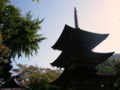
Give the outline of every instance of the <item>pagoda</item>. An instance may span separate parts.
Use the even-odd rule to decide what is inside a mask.
[[[109,34],[99,34],[91,32],[89,32],[85,30],[83,30],[78,27],[77,14],[76,8],[74,8],[75,26],[75,28],[73,28],[67,25],[65,25],[64,29],[57,41],[52,47],[54,49],[56,49],[62,51],[61,53],[55,61],[51,63],[51,65],[60,68],[64,68],[64,70],[60,77],[58,78],[54,81],[49,84],[57,86],[65,90],[106,90],[107,88],[107,84],[110,83],[114,82],[118,77],[117,75],[109,74],[97,73],[96,69],[95,68],[97,65],[110,58],[114,53],[114,52],[105,53],[101,53],[93,52],[92,50],[98,45],[105,39],[107,38]]]

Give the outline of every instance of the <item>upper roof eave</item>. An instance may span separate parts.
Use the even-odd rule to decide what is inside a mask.
[[[75,40],[77,39],[78,41],[75,43],[79,42],[78,43],[82,42],[83,44],[83,42],[79,40],[81,40],[88,42],[87,41],[91,44],[88,46],[87,44],[87,47],[91,47],[89,48],[92,49],[98,45],[100,43],[106,38],[107,38],[109,34],[101,34],[90,32],[80,29],[73,28],[67,25],[66,24],[60,36],[56,42],[52,47],[54,49],[63,50],[62,45],[65,45],[63,44],[67,43],[68,40],[71,40],[70,38],[72,38],[72,40]],[[93,42],[94,45],[92,45]]]

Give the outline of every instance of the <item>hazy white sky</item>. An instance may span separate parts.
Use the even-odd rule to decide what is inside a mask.
[[[36,65],[43,67],[51,67],[49,63],[51,63],[57,58],[60,53],[60,52],[56,50],[55,51],[50,47],[56,42],[60,35],[65,25],[66,24],[72,27],[74,27],[74,7],[78,8],[77,9],[79,26],[81,29],[96,33],[101,33],[105,34],[108,33],[110,34],[106,40],[105,40],[94,49],[95,52],[111,52],[115,51],[116,53],[120,53],[120,8],[120,0],[40,0],[40,2],[39,3],[35,2],[33,2],[30,0],[11,0],[12,4],[18,7],[22,10],[22,14],[24,14],[28,11],[31,10],[32,15],[33,13],[33,18],[35,18],[39,17],[40,19],[45,18],[45,20],[42,25],[42,30],[37,33],[44,34],[44,36],[49,38],[41,43],[40,44],[40,48],[39,53],[36,57],[34,54],[34,57],[30,57],[30,60],[24,57],[19,59],[16,58],[17,63],[27,64],[31,65]]]

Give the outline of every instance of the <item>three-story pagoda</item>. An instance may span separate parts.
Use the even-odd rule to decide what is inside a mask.
[[[107,38],[109,34],[99,34],[90,32],[83,30],[78,27],[77,14],[76,8],[74,8],[75,16],[74,14],[75,20],[75,28],[73,28],[67,25],[65,25],[64,29],[56,43],[51,47],[54,49],[56,49],[62,51],[58,58],[53,62],[50,64],[53,66],[55,66],[59,68],[64,68],[64,70],[60,77],[54,81],[49,84],[53,85],[58,86],[64,89],[65,90],[104,90],[104,89],[106,90],[106,85],[116,80],[118,77],[117,75],[105,74],[101,73],[97,73],[95,69],[96,66],[106,60],[114,54],[114,52],[106,53],[101,53],[93,52],[92,50],[98,45],[105,39]]]

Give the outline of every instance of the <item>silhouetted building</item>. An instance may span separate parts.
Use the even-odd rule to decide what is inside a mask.
[[[30,88],[22,86],[20,82],[15,78],[13,78],[9,80],[4,84],[0,87],[0,90],[32,90]]]
[[[76,8],[74,8],[75,15],[75,28],[73,28],[67,25],[65,25],[64,29],[56,43],[51,47],[54,49],[56,49],[62,51],[58,58],[53,62],[50,64],[53,66],[55,66],[59,68],[64,68],[64,70],[60,77],[54,81],[49,84],[53,85],[58,86],[64,89],[65,90],[106,90],[106,86],[110,83],[114,82],[118,77],[117,75],[105,74],[101,73],[97,73],[97,72],[95,69],[96,66],[106,60],[114,54],[114,52],[106,53],[101,53],[93,52],[92,49],[93,49],[98,45],[105,39],[107,38],[109,34],[102,34],[94,33],[83,30],[78,27],[77,14]]]

